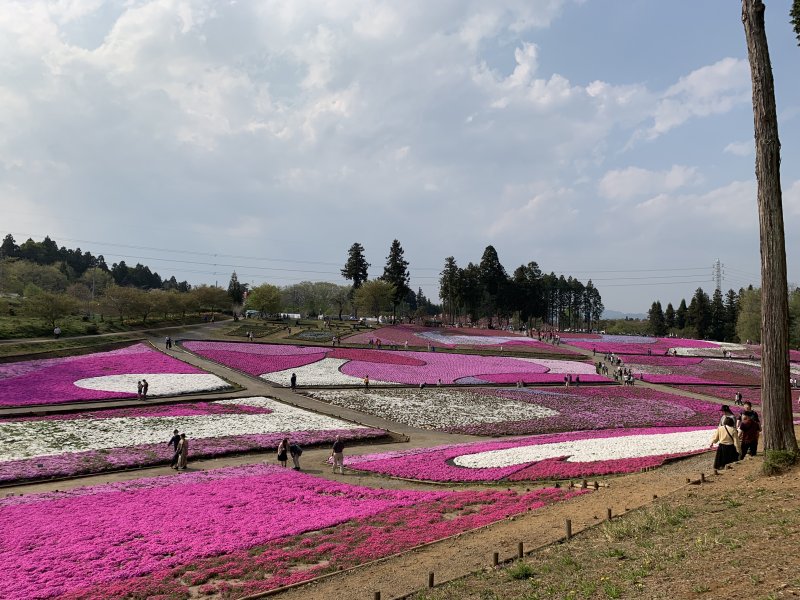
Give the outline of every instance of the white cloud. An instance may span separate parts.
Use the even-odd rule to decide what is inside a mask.
[[[619,170],[613,170],[606,173],[598,184],[598,191],[602,197],[614,200],[627,200],[637,197],[675,191],[684,187],[696,185],[702,182],[702,178],[696,168],[678,165],[674,165],[667,171],[654,171],[636,167],[630,167]]]
[[[732,142],[726,145],[723,152],[742,157],[752,155],[754,150],[754,141],[747,141],[745,142]]]
[[[573,204],[575,196],[574,190],[564,187],[551,188],[544,183],[528,186],[513,186],[506,191],[506,195],[512,197],[527,193],[520,203],[512,201],[509,206],[502,204],[494,212],[499,212],[489,226],[487,232],[490,237],[501,237],[512,233],[537,231],[537,237],[548,237],[546,231],[559,232],[563,223],[571,222],[578,217],[579,211]]]
[[[724,185],[743,176],[697,157],[716,155],[731,140],[747,140],[753,120],[726,121],[724,134],[705,127],[689,153],[665,133],[732,110],[747,102],[749,87],[744,59],[719,59],[719,50],[663,59],[685,76],[664,79],[656,49],[642,48],[637,60],[653,64],[646,81],[625,63],[605,65],[566,49],[584,6],[576,0],[407,0],[400,5],[387,0],[222,2],[210,0],[144,0],[102,3],[98,0],[27,0],[0,4],[0,171],[3,183],[0,209],[6,229],[84,239],[244,255],[331,262],[355,240],[364,244],[374,265],[382,263],[391,238],[401,239],[412,267],[433,269],[442,257],[453,254],[462,262],[479,258],[480,245],[499,243],[507,264],[535,259],[562,269],[584,263],[590,239],[630,260],[652,256],[643,250],[663,223],[683,234],[676,212],[726,221],[724,197],[711,195],[710,185],[736,197],[742,191]],[[684,245],[699,253],[725,244],[725,237],[698,238]],[[160,273],[206,282],[202,266],[181,276],[179,266],[159,265]],[[800,215],[797,187],[786,192],[787,216]],[[435,277],[411,282],[435,298]],[[632,151],[625,145],[632,137],[651,140]],[[576,234],[566,244],[557,239],[567,226]],[[564,29],[542,34],[564,15]],[[718,213],[704,212],[692,203],[710,203]],[[745,208],[735,213],[743,229],[748,222]],[[620,235],[621,223],[628,219],[637,226]],[[786,156],[785,171],[797,162]]]
[[[800,216],[800,180],[796,180],[789,186],[785,190],[783,194],[783,203],[786,211],[791,215],[796,216]]]
[[[725,113],[738,105],[746,103],[750,100],[750,81],[749,66],[747,60],[728,57],[713,64],[696,69],[673,85],[662,95],[654,114],[653,125],[644,132],[645,137],[653,139],[694,118]]]

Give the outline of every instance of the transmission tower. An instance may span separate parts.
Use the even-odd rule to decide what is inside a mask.
[[[723,265],[718,258],[714,263],[712,267],[713,271],[713,280],[715,284],[716,289],[720,291],[722,287],[723,273]]]

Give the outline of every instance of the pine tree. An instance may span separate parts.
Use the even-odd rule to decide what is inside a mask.
[[[483,315],[489,318],[490,327],[493,318],[503,307],[504,295],[508,281],[508,275],[500,262],[496,250],[490,245],[485,248],[479,267],[479,282],[482,289],[484,299],[483,306]]]
[[[227,292],[233,304],[240,305],[244,302],[244,295],[245,287],[240,283],[236,272],[234,271],[231,276],[227,290]]]
[[[678,309],[677,308],[675,319],[675,324],[678,329],[682,330],[686,327],[687,323],[688,310],[687,305],[685,299],[682,299]]]
[[[665,311],[665,324],[668,330],[675,328],[676,324],[676,316],[675,311],[672,304],[669,302]]]
[[[737,341],[736,328],[738,313],[738,297],[732,288],[726,293],[725,308],[725,336],[724,341],[729,342],[733,342]]]
[[[652,304],[648,314],[650,329],[653,335],[658,336],[663,336],[666,332],[666,327],[665,318],[661,304],[658,300],[652,303]]]
[[[445,264],[440,276],[439,282],[440,286],[439,296],[445,304],[448,320],[450,324],[454,323],[456,308],[460,302],[458,285],[459,279],[459,269],[453,256],[445,258]]]
[[[715,289],[712,299],[710,313],[711,311],[710,326],[709,334],[711,339],[718,341],[723,341],[725,337],[726,313],[722,294],[720,289]]]
[[[710,333],[711,317],[711,303],[707,294],[700,288],[698,288],[690,303],[687,315],[687,324],[695,329],[695,332],[698,339],[704,339]]]
[[[800,45],[800,0],[794,0],[790,11],[791,20],[793,28],[798,40],[798,45]]]
[[[341,274],[344,278],[353,282],[352,289],[356,290],[368,279],[368,270],[371,265],[366,260],[364,254],[364,247],[360,244],[356,242],[350,248],[348,252],[348,258],[344,267],[341,271]]]
[[[404,251],[399,241],[396,239],[392,242],[383,275],[380,279],[388,283],[393,286],[394,292],[392,297],[393,317],[395,317],[397,307],[407,296],[411,290],[409,286],[410,278],[408,270],[408,263],[404,258]]]

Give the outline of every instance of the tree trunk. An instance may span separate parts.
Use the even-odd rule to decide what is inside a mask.
[[[755,169],[758,185],[757,201],[759,214],[762,292],[762,308],[761,313],[763,440],[765,450],[779,450],[797,452],[798,448],[794,432],[789,381],[788,316],[788,295],[780,171],[780,148],[773,79],[764,22],[764,5],[762,0],[742,0],[742,14],[751,72],[756,154]]]

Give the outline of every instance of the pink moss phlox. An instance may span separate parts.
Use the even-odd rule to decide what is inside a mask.
[[[340,367],[340,372],[361,379],[366,373],[374,381],[387,381],[406,385],[435,384],[440,379],[445,383],[463,382],[464,378],[473,377],[478,382],[494,381],[486,376],[496,376],[502,381],[550,382],[563,380],[564,373],[581,374],[586,380],[607,381],[604,377],[595,375],[591,364],[576,361],[526,360],[500,356],[488,356],[427,352],[375,350],[358,350],[343,348],[327,349],[280,345],[258,344],[255,350],[253,344],[232,342],[185,342],[183,346],[199,355],[254,375],[265,374],[314,363],[325,357],[349,360]],[[562,373],[559,378],[553,373]]]
[[[669,427],[700,426],[712,424],[718,419],[719,404],[639,386],[576,387],[568,388],[524,388],[482,389],[480,393],[499,396],[542,406],[554,410],[557,414],[529,420],[511,421],[492,423],[468,424],[446,428],[449,432],[485,436],[541,434],[558,432],[629,427]]]
[[[5,575],[0,581],[0,597],[16,600],[39,598],[147,597],[152,598],[194,585],[211,592],[232,583],[213,583],[217,578],[245,578],[252,572],[249,590],[267,589],[315,576],[315,569],[292,572],[291,565],[299,558],[314,563],[321,558],[340,566],[355,564],[482,525],[574,495],[557,490],[540,490],[522,495],[509,491],[482,491],[476,492],[375,490],[328,481],[274,466],[253,465],[110,484],[63,492],[0,499],[0,553]],[[303,533],[337,528],[305,540]],[[278,576],[264,578],[263,569]]]
[[[0,462],[0,483],[4,484],[106,472],[122,469],[139,468],[169,464],[173,454],[165,444],[170,432],[165,430],[165,443],[161,444],[150,444],[61,454]],[[368,440],[385,436],[385,431],[371,428],[337,430],[301,431],[192,439],[190,460],[216,457],[239,453],[273,451],[287,434],[302,447],[331,444],[338,435],[343,441]]]
[[[0,364],[0,379],[2,386],[0,393],[0,406],[22,406],[44,404],[55,404],[116,398],[135,397],[135,388],[128,393],[111,391],[83,389],[73,385],[75,381],[88,378],[129,373],[146,374],[203,374],[202,370],[160,352],[145,344],[141,343],[126,348],[105,352],[60,358]]]
[[[571,463],[561,459],[551,459],[525,464],[477,469],[459,467],[448,462],[459,456],[517,447],[602,438],[614,438],[635,435],[660,434],[698,430],[708,428],[664,428],[587,431],[571,432],[507,440],[450,445],[383,454],[359,456],[346,459],[346,464],[351,468],[402,478],[441,482],[461,482],[496,481],[511,477],[515,473],[526,471],[523,479],[540,478],[569,478],[579,471],[583,475],[593,475],[630,472],[640,469],[646,463],[661,464],[666,457],[684,456],[695,452],[658,455],[659,456],[579,463]],[[542,464],[538,469],[533,467]]]

